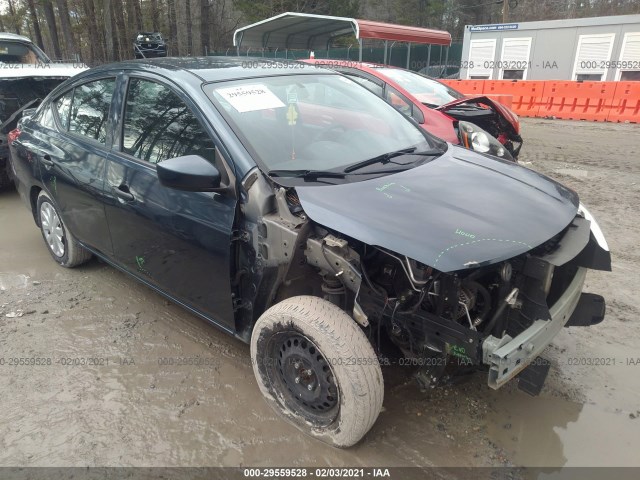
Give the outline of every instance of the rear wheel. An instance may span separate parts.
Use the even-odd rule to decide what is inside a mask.
[[[9,165],[7,160],[0,159],[0,191],[6,190],[12,187],[13,183],[9,175],[9,170],[8,172]]]
[[[82,247],[64,225],[57,209],[50,197],[43,191],[38,195],[37,208],[38,218],[42,234],[48,249],[55,261],[64,267],[71,268],[82,264],[86,262],[92,257],[91,253]]]
[[[261,390],[270,406],[280,415],[305,433],[337,447],[349,447],[358,442],[374,424],[382,407],[384,388],[382,374],[374,350],[359,326],[343,311],[333,304],[317,297],[301,296],[285,300],[266,311],[256,323],[251,340],[251,350],[254,372]]]

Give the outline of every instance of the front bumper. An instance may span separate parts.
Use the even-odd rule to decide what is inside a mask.
[[[575,274],[573,279],[562,295],[550,309],[551,320],[537,320],[528,328],[514,338],[507,335],[500,339],[490,336],[485,339],[482,346],[483,356],[483,363],[489,365],[488,385],[494,389],[499,388],[512,379],[535,360],[542,351],[550,344],[553,339],[569,320],[580,299],[587,269],[581,266]]]

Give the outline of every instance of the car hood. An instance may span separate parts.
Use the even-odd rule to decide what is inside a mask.
[[[486,96],[473,96],[471,95],[464,98],[453,101],[438,107],[434,110],[445,112],[461,104],[484,104],[490,107],[506,120],[507,123],[512,127],[515,134],[519,134],[520,128],[520,122],[517,115],[507,107]]]
[[[395,174],[353,183],[327,186],[296,186],[301,204],[307,215],[315,222],[370,245],[385,248],[446,272],[496,263],[524,253],[545,242],[563,230],[575,217],[580,202],[575,192],[540,174],[515,164],[451,145],[443,155],[423,165]]]
[[[8,79],[10,80],[24,78],[62,78],[66,79],[71,77],[88,69],[89,67],[80,63],[76,64],[72,63],[53,63],[49,64],[9,64],[6,68],[0,69],[0,80]]]

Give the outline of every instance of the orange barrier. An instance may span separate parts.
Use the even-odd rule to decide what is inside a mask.
[[[616,89],[614,96],[613,104],[606,120],[613,122],[631,122],[636,123],[640,122],[640,82],[617,82]]]
[[[513,110],[513,95],[501,94],[482,94],[485,95],[495,101],[500,103],[505,106]]]
[[[540,110],[544,115],[564,119],[599,121],[606,121],[611,109],[616,88],[616,82],[585,82],[563,81],[546,81],[543,96],[548,99]]]
[[[465,94],[483,94],[500,101],[499,95],[512,96],[512,110],[519,115],[527,117],[549,117],[566,119],[640,123],[640,82],[602,82],[491,80],[441,80],[446,84]]]
[[[497,93],[512,94],[512,110],[519,115],[537,117],[541,105],[546,99],[543,93],[545,82],[539,81],[521,81],[498,80],[494,81],[485,81],[485,85],[483,93],[488,95]]]

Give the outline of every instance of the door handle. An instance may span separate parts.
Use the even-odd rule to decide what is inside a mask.
[[[125,185],[118,187],[112,187],[113,192],[118,198],[127,202],[131,202],[135,200],[135,199],[134,195],[129,192],[122,189],[123,188],[127,188]]]
[[[55,166],[55,164],[52,160],[49,154],[45,154],[41,160],[42,164],[49,168]]]

